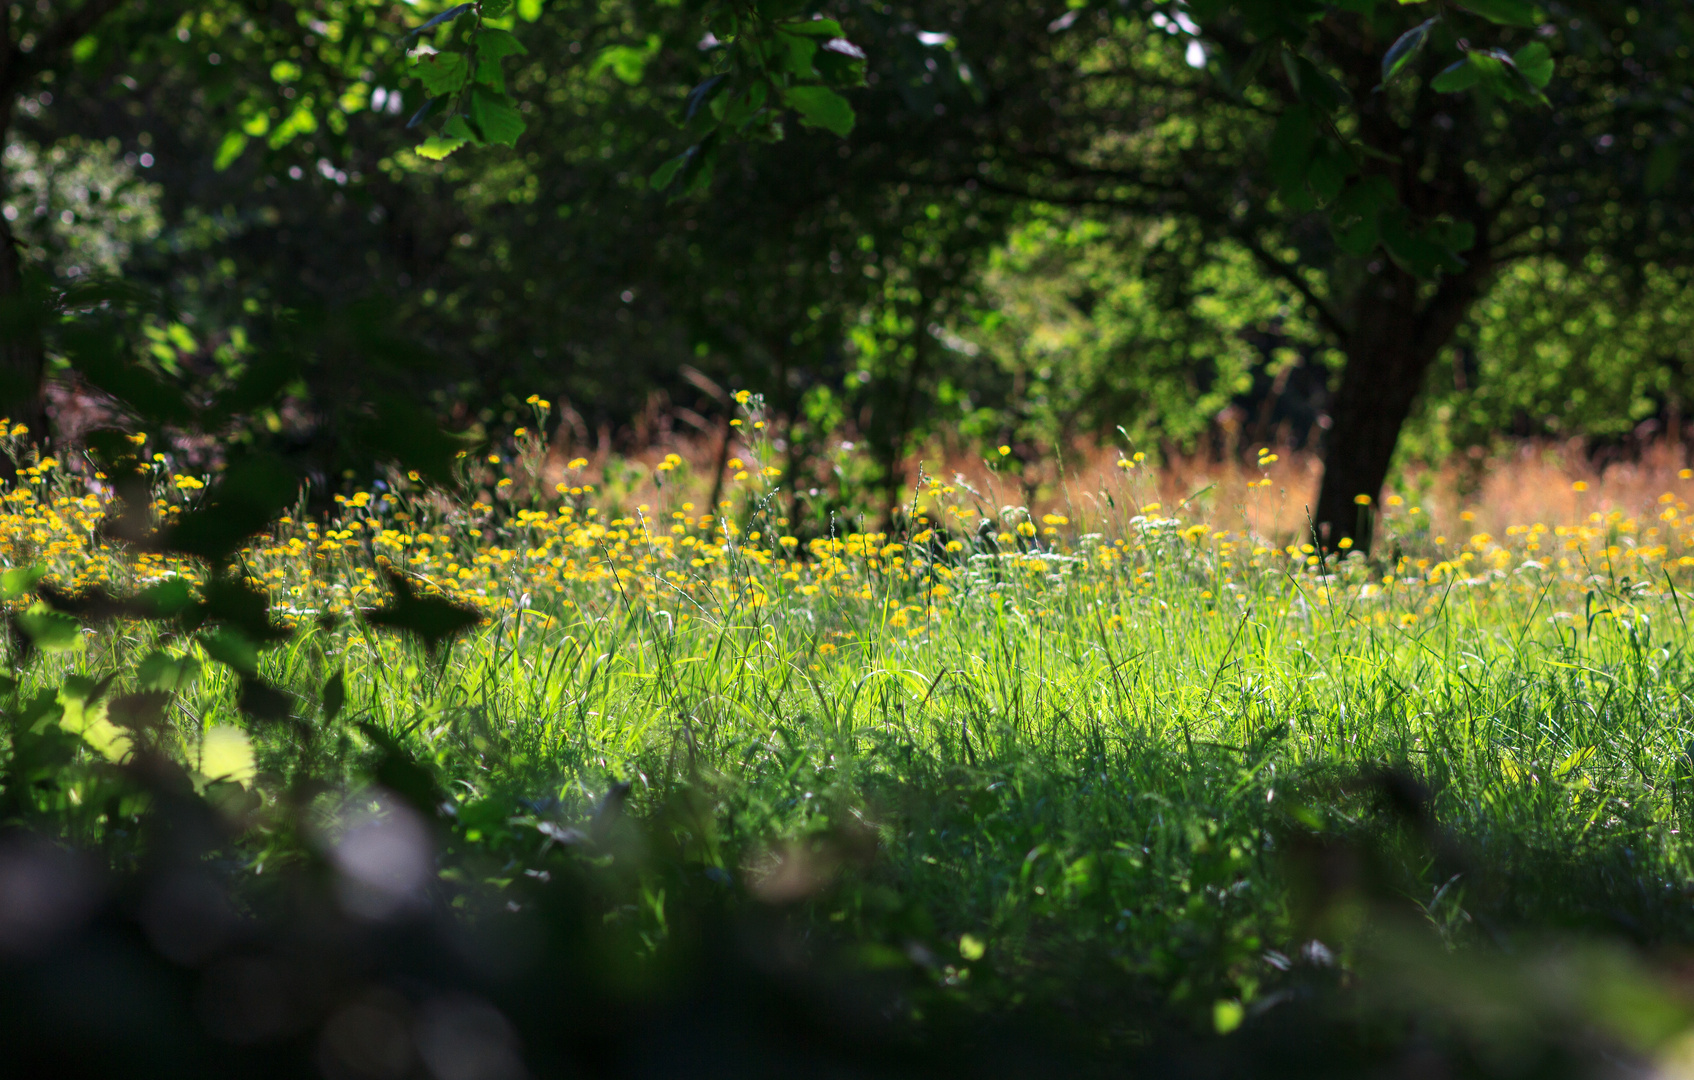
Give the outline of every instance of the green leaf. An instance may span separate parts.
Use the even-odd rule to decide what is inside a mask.
[[[472,92],[471,120],[481,131],[484,139],[490,143],[514,147],[527,126],[520,112],[508,97],[504,94],[477,87]]]
[[[1555,69],[1555,64],[1548,46],[1541,42],[1533,42],[1520,49],[1512,55],[1512,62],[1528,81],[1538,89],[1545,88],[1551,80]]]
[[[322,696],[324,718],[326,722],[333,722],[344,708],[346,697],[344,670],[339,670],[325,682]]]
[[[1324,114],[1330,114],[1350,102],[1351,97],[1342,85],[1307,58],[1285,50],[1283,56],[1285,71],[1303,103]]]
[[[813,58],[818,49],[818,43],[812,38],[797,34],[779,31],[773,44],[771,59],[778,70],[782,71],[797,79],[810,78],[813,73]]]
[[[800,114],[802,122],[810,126],[821,127],[841,137],[848,135],[854,127],[856,117],[850,104],[843,96],[823,86],[801,86],[788,89],[784,94],[785,101]]]
[[[660,191],[668,188],[678,173],[686,163],[689,157],[696,151],[692,148],[662,163],[651,175],[649,179],[649,185],[653,190]]]
[[[424,84],[427,93],[433,97],[455,93],[463,88],[469,76],[469,62],[463,54],[455,52],[446,52],[424,57],[416,65],[414,72]]]
[[[1538,22],[1535,6],[1525,0],[1459,0],[1458,6],[1497,24],[1524,27],[1535,27]]]
[[[480,7],[483,18],[495,19],[503,17],[512,7],[512,0],[482,0]]]
[[[278,457],[257,454],[231,461],[199,506],[180,515],[167,531],[163,542],[168,549],[218,564],[238,550],[251,536],[267,528],[298,496],[300,481],[298,474]]]
[[[414,150],[419,156],[432,161],[441,161],[465,145],[467,140],[436,135],[427,139]]]
[[[1311,110],[1304,106],[1292,106],[1281,114],[1272,135],[1270,146],[1270,174],[1284,198],[1295,209],[1308,209],[1312,202],[1306,186],[1306,172],[1317,136],[1315,121]]]
[[[37,564],[26,567],[18,567],[0,573],[0,601],[10,601],[30,592],[46,573],[46,568]]]
[[[89,679],[72,676],[66,679],[58,695],[58,700],[63,710],[59,723],[62,729],[78,736],[97,752],[112,762],[120,761],[128,755],[132,747],[130,736],[108,718],[108,704],[102,697],[106,682],[96,683]]]
[[[1477,54],[1471,54],[1464,59],[1454,63],[1441,71],[1431,82],[1431,90],[1442,93],[1455,93],[1470,89],[1482,80],[1482,72],[1479,65],[1471,59]]]
[[[414,470],[433,482],[444,484],[452,482],[452,467],[457,456],[473,444],[468,438],[444,432],[431,416],[404,399],[392,398],[379,402],[374,415],[362,430],[366,443],[378,456],[391,459],[407,470]]]
[[[249,137],[241,131],[233,131],[226,133],[221,142],[214,161],[214,171],[221,172],[227,170],[242,154],[249,142]]]
[[[477,35],[476,46],[479,58],[499,60],[512,55],[527,55],[528,50],[515,35],[503,29],[485,28]]]
[[[367,615],[367,621],[373,625],[417,636],[431,653],[441,642],[450,640],[481,623],[483,616],[478,610],[438,597],[416,595],[405,577],[391,570],[387,572],[394,599],[389,606]]]
[[[35,648],[44,653],[62,653],[80,649],[84,643],[80,624],[75,618],[52,610],[44,603],[38,602],[17,616],[17,622],[29,637]]]
[[[161,651],[155,651],[142,660],[137,669],[138,681],[144,690],[178,693],[188,690],[198,679],[203,667],[193,656],[174,656]]]
[[[232,781],[247,787],[256,776],[256,763],[251,740],[245,731],[232,725],[217,725],[206,731],[202,739],[199,772],[210,781]]]
[[[258,661],[258,647],[237,628],[225,626],[198,636],[197,640],[210,658],[231,668],[244,675],[256,673]]]
[[[840,23],[832,19],[821,18],[817,19],[807,19],[781,23],[778,27],[779,32],[829,38],[841,37],[843,33]]]
[[[1382,83],[1387,84],[1399,75],[1422,50],[1427,43],[1430,31],[1439,18],[1431,18],[1403,34],[1397,39],[1385,55],[1382,62]]]
[[[656,54],[660,43],[656,35],[641,46],[621,45],[611,46],[603,50],[597,57],[589,73],[594,76],[609,67],[618,79],[629,85],[638,85],[643,79],[646,64]]]

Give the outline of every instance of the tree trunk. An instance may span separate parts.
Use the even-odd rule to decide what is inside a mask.
[[[1491,274],[1491,263],[1481,251],[1464,272],[1444,277],[1433,295],[1420,304],[1420,284],[1409,274],[1390,265],[1360,295],[1351,331],[1342,342],[1347,360],[1331,412],[1332,424],[1324,457],[1324,474],[1312,522],[1314,543],[1329,551],[1338,550],[1344,537],[1356,549],[1369,551],[1380,492],[1388,476],[1400,432],[1418,396],[1431,363],[1449,343]]]
[[[1331,412],[1333,422],[1324,459],[1324,472],[1314,516],[1315,542],[1327,550],[1336,550],[1343,538],[1349,538],[1354,546],[1369,551],[1379,495],[1391,466],[1399,432],[1419,392],[1433,356],[1420,353],[1409,344],[1379,342],[1368,352],[1348,351],[1348,358]],[[1369,505],[1359,505],[1358,496],[1367,496]]]
[[[39,437],[46,435],[43,386],[44,354],[38,305],[27,286],[21,257],[9,223],[0,214],[0,415],[29,426],[32,435]],[[0,200],[4,199],[6,189],[4,178],[0,176]]]

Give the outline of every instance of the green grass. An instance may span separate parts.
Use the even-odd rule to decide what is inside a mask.
[[[497,513],[471,538],[462,507],[382,496],[346,514],[378,522],[340,549],[289,548],[302,526],[284,525],[245,552],[244,567],[294,619],[293,635],[262,652],[256,674],[293,695],[285,717],[262,721],[239,707],[241,675],[169,622],[104,623],[80,649],[32,658],[9,698],[15,741],[71,722],[50,702],[68,676],[116,677],[107,697],[133,685],[140,660],[158,650],[200,658],[204,674],[170,703],[163,728],[132,737],[198,770],[206,731],[238,727],[254,742],[258,775],[247,784],[197,782],[240,832],[233,849],[248,871],[312,858],[311,831],[342,789],[374,777],[451,803],[443,888],[499,887],[558,854],[548,830],[582,829],[590,858],[635,866],[663,850],[683,876],[642,879],[615,916],[649,951],[661,950],[689,890],[727,882],[740,904],[774,905],[857,965],[909,969],[942,1000],[971,1009],[1026,1011],[1110,1044],[1145,1041],[1152,1023],[1227,1029],[1322,973],[1361,971],[1405,934],[1437,952],[1534,948],[1550,940],[1603,939],[1654,947],[1694,945],[1688,848],[1681,838],[1691,783],[1686,571],[1627,522],[1583,527],[1549,555],[1534,534],[1443,551],[1411,529],[1399,564],[1350,557],[1322,567],[1246,533],[1211,535],[1182,520],[1125,515],[1026,537],[981,538],[976,519],[893,553],[886,538],[845,538],[835,561],[773,542],[781,527],[754,501],[740,528],[764,541],[717,539],[713,558],[652,544],[662,514],[614,518],[606,531]],[[73,839],[123,853],[111,836],[146,807],[87,744],[31,785],[9,768],[9,813]],[[368,573],[375,554],[489,614],[483,626],[434,652],[367,620],[383,593]],[[120,550],[18,541],[55,503],[49,494],[16,511],[7,563],[44,562],[66,583],[124,590],[189,568],[136,564]],[[642,832],[594,835],[596,804],[620,780]],[[438,537],[431,554],[374,543],[382,527]],[[321,701],[338,671],[347,700],[332,718]],[[56,512],[74,536],[79,512],[67,501]],[[551,566],[555,553],[575,550],[576,568]]]

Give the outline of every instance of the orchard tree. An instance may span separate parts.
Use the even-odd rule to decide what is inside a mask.
[[[529,51],[518,33],[541,15],[541,0],[480,0],[452,3],[387,0],[0,0],[0,147],[12,141],[20,111],[36,116],[69,88],[122,95],[137,89],[136,75],[195,83],[199,123],[215,129],[212,164],[221,171],[257,155],[298,175],[299,164],[281,156],[299,142],[321,151],[316,168],[340,158],[373,112],[411,135],[411,162],[438,162],[468,147],[488,148],[489,155],[512,154],[540,103],[520,101],[507,80]],[[713,40],[706,85],[679,113],[690,141],[665,170],[680,191],[698,184],[723,146],[746,140],[780,142],[785,121],[839,134],[852,128],[853,112],[839,92],[860,80],[862,55],[833,22],[809,15],[803,2],[641,1],[633,10],[681,8],[695,35]],[[135,341],[134,326],[115,326],[138,298],[133,290],[53,280],[46,265],[22,248],[10,222],[0,216],[0,411],[45,434],[44,393],[51,359],[67,364],[87,382],[162,422],[215,427],[233,405],[156,369]],[[231,388],[240,403],[273,393],[325,349],[384,351],[344,326],[316,341],[293,340],[252,365],[249,386]],[[624,49],[604,59],[640,72],[637,50]],[[606,13],[577,8],[592,25]],[[82,333],[93,322],[105,326],[99,333]],[[331,412],[347,403],[325,401]]]
[[[1387,478],[1400,431],[1437,356],[1449,345],[1502,270],[1521,260],[1552,258],[1576,266],[1598,255],[1622,273],[1686,263],[1694,250],[1694,192],[1680,163],[1688,148],[1694,10],[1676,0],[1632,4],[1514,0],[1197,0],[1137,3],[1093,2],[1061,8],[942,0],[903,8],[913,23],[945,31],[973,75],[979,104],[953,113],[973,139],[967,152],[910,163],[913,174],[934,183],[1190,226],[1167,231],[1191,243],[1231,242],[1299,298],[1327,344],[1342,356],[1314,526],[1323,545],[1369,544],[1370,508]]]

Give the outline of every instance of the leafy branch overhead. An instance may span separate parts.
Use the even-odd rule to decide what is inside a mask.
[[[803,14],[804,0],[776,0],[755,5],[722,4],[709,11],[701,46],[712,58],[713,73],[688,92],[679,122],[691,145],[665,162],[649,178],[652,188],[686,194],[701,190],[710,181],[719,145],[727,139],[747,138],[771,142],[784,138],[783,118],[792,112],[803,126],[821,129],[843,138],[853,130],[856,112],[841,91],[864,85],[865,52],[847,38],[838,20]]]
[[[502,20],[512,9],[512,0],[483,0],[479,3],[462,3],[430,19],[405,37],[409,44],[432,32],[456,42],[453,47],[438,50],[422,43],[411,71],[428,96],[428,101],[412,117],[407,127],[438,127],[416,150],[422,157],[439,161],[465,145],[514,147],[527,126],[520,109],[507,90],[503,61],[509,57],[527,55],[527,50],[509,30],[488,24],[488,20]]]

